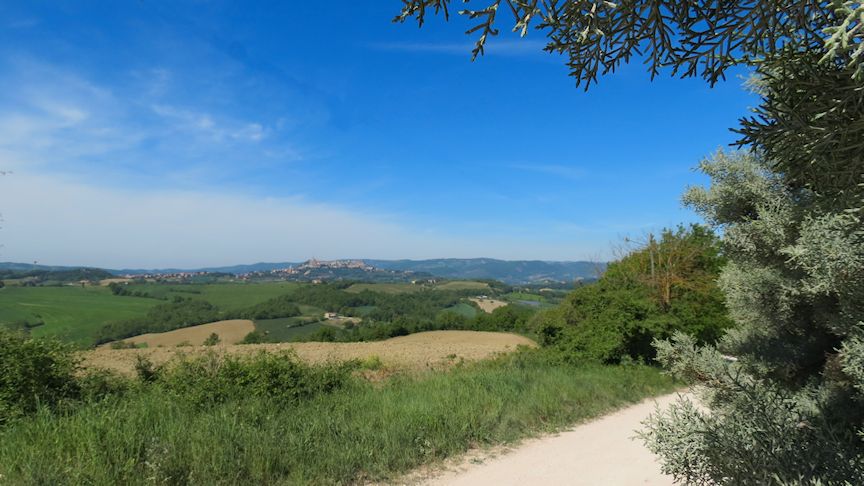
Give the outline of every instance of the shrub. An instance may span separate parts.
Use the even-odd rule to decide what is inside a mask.
[[[214,346],[220,343],[222,341],[221,340],[216,332],[212,333],[207,337],[203,343],[203,345],[208,346]]]
[[[124,341],[114,341],[109,344],[111,349],[134,349],[138,348],[138,345],[132,342]]]
[[[269,353],[263,351],[251,357],[222,356],[212,353],[202,356],[185,359],[157,374],[155,381],[167,391],[178,398],[198,406],[205,406],[249,397],[268,398],[284,403],[288,403],[341,388],[349,381],[355,363],[346,363],[311,366],[301,361],[291,352]]]
[[[101,369],[89,371],[80,376],[77,380],[80,391],[80,397],[82,401],[89,402],[98,401],[113,396],[119,396],[124,394],[134,387],[134,382],[130,379],[113,371]]]
[[[372,355],[367,357],[359,362],[359,368],[367,370],[379,370],[383,367],[383,363],[379,355]]]
[[[259,331],[252,331],[245,336],[240,342],[239,344],[258,344],[266,342],[266,336]]]
[[[136,358],[135,368],[136,374],[141,381],[145,383],[150,383],[155,382],[160,375],[162,368],[157,366],[148,358],[139,354]]]
[[[77,362],[70,347],[54,340],[32,338],[23,333],[0,330],[0,424],[24,415],[35,412],[40,405],[53,406],[64,400],[77,397],[79,392],[75,377]]]

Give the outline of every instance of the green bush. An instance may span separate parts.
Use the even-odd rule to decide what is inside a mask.
[[[267,342],[265,334],[261,332],[256,330],[249,333],[241,340],[239,344],[258,344],[262,343]]]
[[[663,232],[658,240],[652,237],[621,260],[610,264],[606,273],[598,282],[575,289],[556,310],[539,312],[529,322],[529,326],[542,345],[552,348],[561,360],[572,362],[593,362],[616,364],[623,361],[652,362],[657,354],[651,342],[659,338],[667,338],[679,331],[694,335],[702,343],[714,343],[732,324],[716,280],[725,261],[720,253],[718,239],[704,227],[693,225]]]
[[[331,392],[346,385],[351,377],[351,370],[357,366],[353,363],[346,363],[312,366],[302,362],[291,352],[271,353],[262,351],[250,357],[220,356],[213,353],[183,360],[157,374],[153,381],[178,399],[200,406],[206,406],[249,397],[269,398],[282,403],[289,403],[320,394]]]
[[[54,340],[32,338],[23,333],[8,331],[0,329],[0,424],[36,411],[40,405],[53,406],[67,399],[76,398],[80,391],[75,379],[77,362],[70,347]]]
[[[102,369],[88,370],[86,374],[81,375],[77,378],[77,382],[79,389],[80,399],[85,402],[93,402],[102,400],[111,397],[124,395],[135,388],[136,384],[133,380],[116,372]]]
[[[120,340],[122,341],[115,341],[110,343],[109,347],[112,349],[135,349],[139,347],[136,343]]]
[[[203,345],[208,346],[214,346],[220,343],[222,341],[221,340],[216,332],[212,333],[207,337],[203,343]]]

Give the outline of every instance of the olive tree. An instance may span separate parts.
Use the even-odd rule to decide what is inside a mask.
[[[763,155],[743,152],[732,154],[719,153],[699,166],[712,180],[710,188],[690,188],[684,200],[723,232],[724,251],[729,260],[719,279],[731,317],[738,323],[715,347],[698,348],[693,337],[679,334],[670,341],[657,342],[658,360],[679,377],[692,384],[707,411],[683,400],[650,418],[644,435],[647,445],[664,459],[664,470],[689,483],[773,484],[819,481],[828,484],[864,484],[864,302],[864,243],[855,214],[835,210],[811,189],[791,184],[786,176],[773,171]]]

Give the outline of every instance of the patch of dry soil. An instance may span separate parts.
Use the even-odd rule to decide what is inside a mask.
[[[81,353],[84,368],[103,368],[118,371],[125,374],[133,374],[138,354],[147,357],[155,364],[163,364],[180,355],[194,355],[212,352],[236,355],[246,355],[264,351],[294,350],[300,359],[315,363],[361,359],[377,356],[386,367],[416,370],[443,367],[461,360],[472,361],[488,358],[497,354],[515,351],[518,346],[537,346],[532,340],[515,334],[471,331],[431,331],[393,338],[384,341],[355,343],[325,343],[319,342],[235,345],[164,347],[151,347],[143,349],[118,349],[100,348]]]
[[[124,342],[138,344],[145,344],[150,348],[162,346],[167,347],[174,347],[184,343],[197,346],[202,344],[213,333],[218,335],[222,344],[235,344],[241,341],[246,335],[255,330],[254,323],[250,320],[237,319],[235,320],[226,320],[179,329],[162,333],[149,333],[125,339]],[[110,348],[110,344],[102,346]]]
[[[504,301],[494,299],[470,298],[470,300],[478,305],[480,309],[487,313],[492,313],[496,309],[508,305],[508,303]]]

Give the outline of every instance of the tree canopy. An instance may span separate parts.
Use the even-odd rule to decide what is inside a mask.
[[[513,31],[524,37],[531,28],[542,31],[549,40],[544,50],[567,55],[571,75],[586,88],[597,81],[597,76],[612,72],[635,57],[643,57],[652,76],[669,67],[674,75],[701,76],[712,84],[723,78],[730,67],[740,64],[754,64],[792,53],[823,51],[824,60],[850,67],[858,76],[862,75],[861,61],[864,56],[864,9],[860,2],[830,1],[753,0],[737,2],[712,1],[636,0],[488,0],[477,2],[465,1],[466,8],[457,12],[476,21],[466,34],[478,34],[473,56],[483,55],[487,41],[499,34],[498,26],[509,16]],[[452,0],[403,0],[403,8],[394,21],[402,22],[413,17],[422,26],[429,12],[449,19]],[[477,9],[469,6],[479,3],[484,4]]]
[[[640,242],[620,260],[610,263],[604,275],[596,283],[576,288],[558,308],[542,312],[533,318],[531,323],[541,342],[565,361],[616,363],[629,360],[652,361],[656,355],[651,341],[660,338],[667,338],[680,331],[696,336],[700,343],[714,343],[731,324],[724,302],[716,281],[725,260],[717,237],[704,226],[694,225],[663,231]]]

